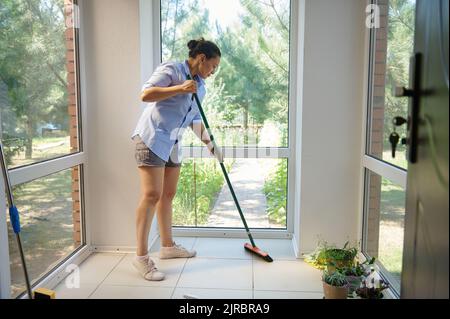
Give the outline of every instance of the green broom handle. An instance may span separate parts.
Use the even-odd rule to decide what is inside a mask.
[[[223,161],[219,161],[220,165],[225,178],[233,198],[247,233],[253,247],[256,246],[253,239],[246,221],[240,206],[232,185],[225,167]],[[198,106],[202,119],[211,141],[213,145],[213,150],[219,150],[217,145],[211,132],[206,116],[202,107],[199,99],[196,93],[193,93],[193,96]],[[189,75],[186,78],[191,79]]]

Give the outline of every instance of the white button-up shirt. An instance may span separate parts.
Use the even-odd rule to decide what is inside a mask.
[[[194,122],[201,122],[201,116],[197,105],[191,94],[179,94],[161,101],[148,103],[141,116],[132,137],[139,135],[141,139],[154,154],[167,162],[172,153],[172,161],[177,162],[181,162],[181,140],[184,130]],[[192,79],[187,61],[182,62],[167,62],[159,65],[150,78],[142,87],[142,91],[151,87],[169,87],[182,84],[187,80],[188,73]],[[197,83],[197,94],[201,102],[206,94],[205,81],[197,75],[193,78]],[[178,160],[174,159],[172,151],[178,155]]]

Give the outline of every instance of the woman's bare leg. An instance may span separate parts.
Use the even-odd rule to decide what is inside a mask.
[[[136,223],[137,245],[137,256],[144,256],[148,254],[148,237],[156,206],[161,197],[163,187],[164,171],[164,167],[153,167],[144,166],[139,167],[139,171],[141,186],[141,197],[136,213]]]
[[[161,240],[161,247],[170,247],[173,245],[172,230],[172,215],[173,211],[172,204],[174,198],[176,194],[177,186],[180,174],[180,167],[166,167],[164,173],[164,177],[163,188],[161,196],[156,209],[157,209],[159,229]]]

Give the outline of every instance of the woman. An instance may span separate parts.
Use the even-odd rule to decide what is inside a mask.
[[[141,182],[141,196],[136,215],[137,250],[133,265],[146,280],[157,281],[164,279],[164,274],[157,269],[154,262],[148,255],[148,237],[155,209],[157,213],[161,244],[159,255],[160,259],[194,257],[197,253],[174,243],[172,236],[172,203],[175,196],[181,167],[180,150],[182,132],[189,126],[193,129],[197,136],[205,143],[212,154],[214,153],[209,137],[202,122],[198,107],[191,95],[196,92],[201,102],[206,93],[204,80],[214,73],[219,65],[221,56],[220,50],[215,43],[201,39],[188,41],[189,58],[183,62],[169,62],[161,64],[154,72],[148,81],[143,85],[141,100],[149,103],[140,118],[132,138],[136,141],[136,150],[135,154]],[[217,157],[222,156],[216,151]]]

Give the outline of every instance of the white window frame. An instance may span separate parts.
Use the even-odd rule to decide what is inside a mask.
[[[370,154],[370,138],[369,134],[372,121],[371,114],[372,108],[373,58],[376,38],[373,29],[366,28],[365,55],[365,71],[364,75],[365,83],[365,88],[363,104],[363,133],[364,139],[361,150],[361,175],[360,188],[361,192],[360,196],[361,200],[360,205],[359,238],[363,255],[367,256],[365,253],[366,243],[367,225],[366,221],[368,214],[368,203],[367,199],[368,193],[367,187],[369,174],[366,172],[372,172],[400,186],[406,190],[407,178],[407,170],[396,166],[371,155]],[[378,274],[384,279],[392,283],[392,277],[382,265],[376,265],[375,268]],[[389,289],[390,295],[395,298],[399,298],[399,287],[394,286]],[[377,0],[366,0],[367,5],[375,4]]]
[[[84,198],[86,179],[83,175],[87,162],[87,115],[85,67],[84,39],[83,16],[81,13],[79,16],[80,27],[78,31],[78,64],[77,69],[78,77],[77,81],[78,89],[77,95],[78,105],[78,115],[79,151],[71,154],[21,167],[10,169],[9,172],[11,187],[28,182],[75,167],[80,167],[80,191],[81,213],[82,222],[81,227],[82,238],[80,246],[60,263],[41,278],[31,287],[34,289],[40,287],[52,288],[65,277],[70,274],[65,271],[68,265],[74,264],[78,265],[91,254],[90,242],[91,243],[89,216],[85,211],[84,206]],[[3,176],[0,176],[0,209],[3,213],[0,214],[0,299],[11,299],[10,287],[11,283],[10,264],[9,245],[6,218],[7,207]],[[81,12],[83,12],[83,0],[78,0],[77,4]],[[28,298],[26,292],[17,298]]]
[[[298,69],[298,54],[299,35],[298,28],[299,8],[299,1],[291,0],[290,27],[289,100],[288,147],[277,148],[271,147],[254,148],[250,147],[224,147],[224,155],[229,158],[235,154],[244,154],[244,151],[253,154],[258,154],[250,158],[279,158],[288,160],[287,207],[286,229],[250,229],[254,238],[293,238],[296,202],[297,194],[295,187],[296,172],[299,168],[297,164],[299,156],[295,151],[295,147],[298,143],[298,132],[296,128],[297,116],[296,108],[298,104],[297,97],[298,86],[297,85],[298,73],[302,71]],[[161,60],[160,18],[160,0],[140,0],[141,38],[141,82],[144,83],[152,72],[155,66],[159,65]],[[217,228],[176,227],[173,231],[175,236],[224,237],[246,237],[245,229]],[[183,154],[186,154],[185,158],[207,158],[211,156],[204,147],[183,147]],[[154,65],[150,65],[150,56]],[[147,30],[152,30],[150,37]],[[278,156],[268,154],[278,154]]]

